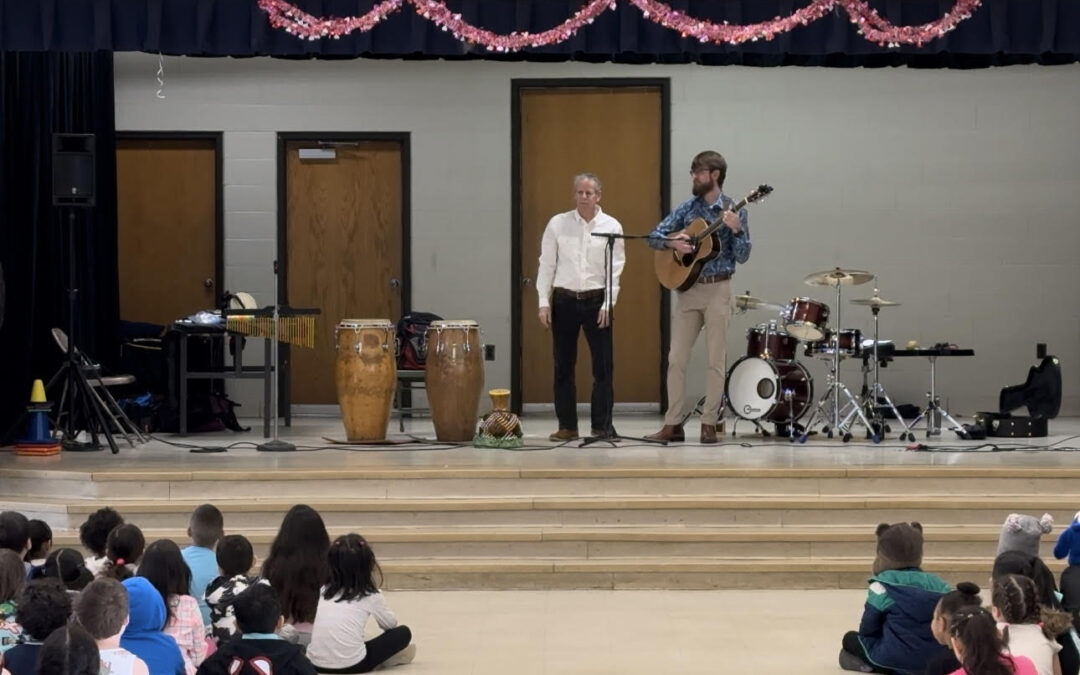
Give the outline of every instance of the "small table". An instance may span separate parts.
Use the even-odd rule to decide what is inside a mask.
[[[936,360],[940,357],[959,357],[974,356],[974,349],[946,348],[926,348],[924,349],[898,349],[892,354],[896,357],[925,357],[929,359],[930,367],[930,391],[928,395],[929,400],[927,407],[908,427],[909,440],[914,440],[914,436],[909,432],[926,416],[926,434],[928,438],[933,435],[940,435],[941,431],[939,414],[944,417],[953,425],[951,429],[964,437],[966,433],[962,425],[945,410],[941,408],[939,398],[936,391]]]
[[[189,380],[202,379],[262,379],[264,383],[263,401],[264,437],[270,437],[270,396],[271,378],[275,367],[271,360],[270,338],[266,338],[264,361],[263,366],[243,366],[243,350],[237,341],[245,336],[227,331],[223,327],[203,326],[176,322],[172,327],[180,337],[179,390],[179,435],[187,435],[187,393]],[[229,339],[233,344],[233,367],[215,371],[188,371],[188,341],[189,337],[197,337]],[[291,426],[291,415],[287,406],[285,412],[285,426]]]

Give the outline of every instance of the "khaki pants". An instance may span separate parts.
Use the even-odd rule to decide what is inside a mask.
[[[726,332],[732,311],[731,284],[728,280],[709,284],[696,284],[686,291],[676,293],[676,307],[672,320],[667,383],[669,406],[664,420],[666,425],[678,425],[683,419],[685,407],[686,370],[693,346],[701,330],[705,330],[708,359],[705,399],[701,424],[716,425],[721,406],[726,372]]]

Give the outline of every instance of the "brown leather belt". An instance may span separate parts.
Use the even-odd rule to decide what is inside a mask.
[[[597,289],[582,291],[574,291],[567,289],[557,287],[553,289],[553,293],[560,296],[577,300],[587,300],[599,298],[603,298],[605,292],[604,289]]]
[[[697,283],[702,284],[710,284],[729,280],[731,277],[731,273],[725,273],[709,276],[700,276]]]

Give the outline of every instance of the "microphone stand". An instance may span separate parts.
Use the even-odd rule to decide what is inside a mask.
[[[612,233],[591,233],[592,237],[605,238],[605,292],[607,316],[609,324],[612,356],[612,409],[611,413],[613,419],[614,392],[613,374],[614,368],[614,320],[613,307],[614,303],[613,292],[614,288],[613,277],[613,252],[616,239],[648,239],[653,235],[628,235]],[[577,447],[584,447],[599,442],[609,443],[614,448],[619,440],[631,440],[647,444],[669,445],[667,441],[642,437],[622,436],[615,431],[612,418],[609,430],[612,433],[601,436],[590,436],[583,439]]]

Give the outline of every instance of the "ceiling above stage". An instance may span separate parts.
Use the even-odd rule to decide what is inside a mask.
[[[838,66],[982,67],[1020,63],[1068,64],[1080,59],[1080,3],[1069,0],[727,0],[607,0],[577,31],[574,18],[596,0],[338,0],[82,0],[0,0],[0,47],[5,51],[129,51],[198,56],[273,56],[289,58],[463,58],[546,61],[573,60],[596,62]],[[966,2],[975,7],[949,32],[922,45],[881,46],[860,33],[852,21],[857,12],[877,12],[886,26],[934,25]],[[379,20],[354,29],[339,38],[302,39],[270,23],[271,14],[285,6],[310,22],[347,17],[362,18],[376,8]],[[462,26],[507,40],[516,32],[541,33],[565,25],[569,27],[556,43],[507,53],[455,37]],[[701,37],[735,26],[778,26],[787,16],[824,7],[808,24],[776,32],[771,38],[716,44]]]

